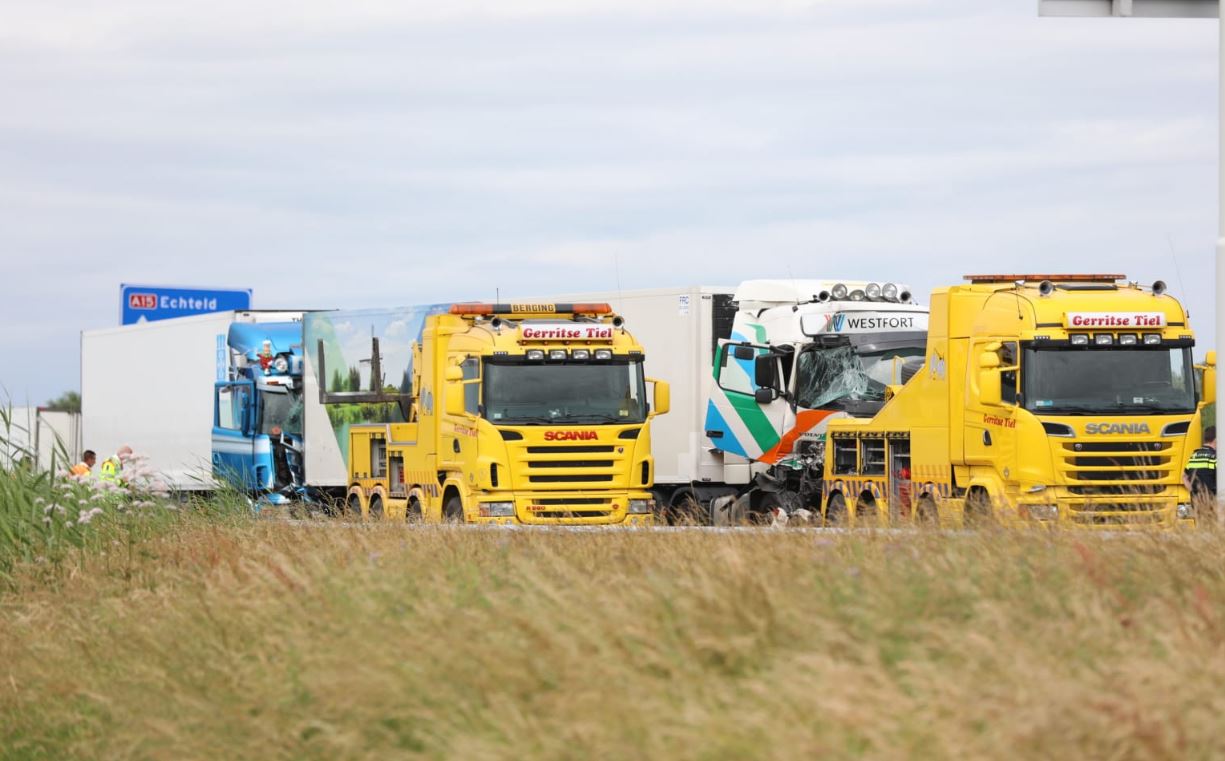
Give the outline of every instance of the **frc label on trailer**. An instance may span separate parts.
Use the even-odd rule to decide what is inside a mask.
[[[521,338],[526,341],[564,341],[573,340],[596,341],[611,341],[614,337],[614,328],[610,325],[571,323],[538,323],[521,325]]]
[[[1066,326],[1070,328],[1160,328],[1166,327],[1166,317],[1164,313],[1135,313],[1123,312],[1117,313],[1095,312],[1068,312],[1066,316]]]

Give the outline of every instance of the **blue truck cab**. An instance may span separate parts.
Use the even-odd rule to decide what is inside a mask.
[[[302,324],[298,322],[236,323],[230,325],[227,337],[229,357],[227,379],[215,383],[212,436],[212,471],[215,478],[264,501],[279,504],[301,497],[306,491],[303,475],[304,429]]]

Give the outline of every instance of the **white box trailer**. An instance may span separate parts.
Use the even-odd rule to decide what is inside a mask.
[[[736,313],[732,286],[687,286],[671,288],[556,295],[549,300],[609,303],[625,320],[625,326],[645,348],[645,375],[667,381],[671,387],[671,412],[652,420],[652,447],[655,459],[655,488],[661,502],[669,505],[680,490],[687,488],[697,491],[704,502],[717,495],[734,491],[724,485],[747,483],[751,475],[749,462],[741,457],[715,452],[705,437],[704,425],[713,377],[713,363],[719,340],[729,338]]]
[[[212,432],[215,382],[227,380],[230,353],[227,346],[228,329],[233,322],[301,322],[303,313],[299,311],[229,311],[84,332],[81,338],[82,444],[103,459],[125,444],[148,459],[149,466],[175,491],[206,491],[217,487],[212,477]],[[303,394],[305,405],[304,426],[313,469],[305,475],[312,487],[344,487],[347,470],[324,410],[318,403],[317,395]]]
[[[5,410],[9,425],[0,427],[0,436],[3,440],[0,450],[0,466],[8,467],[17,462],[33,459],[40,470],[59,472],[81,460],[80,413],[46,409],[39,407],[14,407]]]

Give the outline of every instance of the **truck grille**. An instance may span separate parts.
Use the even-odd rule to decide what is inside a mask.
[[[1094,489],[1107,489],[1098,493],[1153,493],[1152,488],[1163,489],[1177,473],[1174,442],[1113,441],[1109,442],[1064,442],[1060,444],[1065,481],[1070,487],[1085,489],[1089,493]],[[1123,487],[1123,492],[1114,491],[1112,487]]]
[[[1174,520],[1175,497],[1172,489],[1182,475],[1178,460],[1182,451],[1175,441],[1101,441],[1059,442],[1056,455],[1070,499],[1071,517],[1076,525],[1110,527],[1155,525]]]
[[[508,441],[513,471],[516,477],[541,490],[571,490],[587,488],[603,490],[629,488],[630,475],[627,461],[632,455],[632,447],[621,445],[592,444],[520,445]]]

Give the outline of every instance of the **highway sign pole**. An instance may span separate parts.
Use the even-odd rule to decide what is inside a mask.
[[[1039,0],[1039,15],[1069,17],[1118,17],[1217,18],[1219,27],[1218,74],[1218,168],[1219,176],[1218,199],[1218,239],[1216,243],[1215,308],[1216,346],[1220,347],[1225,340],[1225,306],[1221,303],[1225,290],[1225,12],[1221,11],[1219,0]],[[1218,404],[1225,403],[1225,374],[1218,373],[1216,393]],[[1225,521],[1225,492],[1218,491],[1218,517]]]

